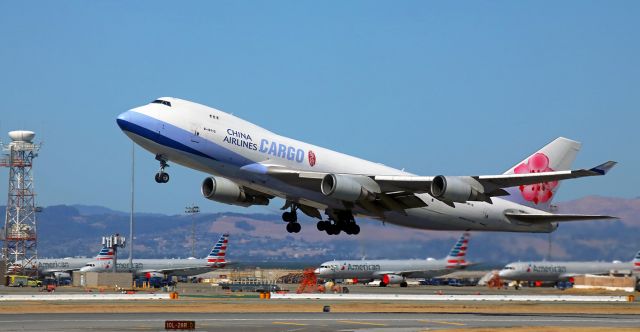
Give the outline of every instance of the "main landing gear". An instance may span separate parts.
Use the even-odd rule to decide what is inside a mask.
[[[329,235],[338,235],[343,231],[347,234],[352,235],[356,235],[360,233],[360,228],[355,221],[355,218],[350,210],[339,210],[327,209],[325,212],[328,217],[328,220],[321,220],[317,222],[317,229],[320,231],[324,231]],[[299,233],[301,229],[300,222],[298,224],[297,211],[300,210],[311,217],[320,219],[321,217],[320,213],[314,209],[315,213],[310,212],[308,207],[303,206],[300,208],[297,203],[291,201],[287,201],[281,210],[285,210],[290,209],[282,214],[282,220],[287,223],[286,230],[290,233]]]
[[[332,211],[327,210],[327,215],[329,216],[329,220],[324,221],[322,220],[317,223],[317,229],[320,231],[325,231],[329,235],[338,235],[342,231],[349,235],[356,235],[360,233],[360,228],[355,221],[355,219],[350,211],[346,210],[336,211],[330,210]]]
[[[160,163],[160,169],[158,173],[156,173],[155,177],[155,181],[158,183],[166,183],[170,180],[169,174],[165,172],[165,168],[170,166],[167,163],[167,159],[161,155],[156,155],[155,159],[159,161]]]
[[[295,203],[289,202],[281,209],[285,209],[290,207],[290,211],[287,211],[282,214],[282,220],[287,223],[286,230],[290,233],[299,233],[301,229],[301,225],[297,221],[297,210],[298,208]]]

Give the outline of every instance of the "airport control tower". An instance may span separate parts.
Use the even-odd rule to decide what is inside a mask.
[[[8,271],[0,271],[18,274],[29,275],[37,273],[35,266],[37,255],[36,210],[32,168],[33,160],[38,154],[41,144],[32,143],[36,134],[31,131],[20,130],[9,132],[10,144],[0,144],[4,153],[0,157],[0,166],[9,168],[8,195],[5,225],[3,235],[2,260]]]

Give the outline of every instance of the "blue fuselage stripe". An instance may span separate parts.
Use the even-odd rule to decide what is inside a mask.
[[[117,119],[118,124],[122,129],[130,132],[150,140],[161,145],[196,155],[214,160],[216,159],[199,151],[179,142],[167,137],[162,135],[155,131],[146,128],[136,124],[121,119]]]

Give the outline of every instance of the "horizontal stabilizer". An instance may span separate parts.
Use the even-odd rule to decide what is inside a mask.
[[[544,223],[559,222],[578,221],[591,220],[614,219],[618,219],[617,217],[602,215],[594,215],[572,214],[534,214],[512,213],[504,213],[508,218],[513,219],[519,221],[531,223]]]

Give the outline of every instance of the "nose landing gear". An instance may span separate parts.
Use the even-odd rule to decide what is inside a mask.
[[[155,159],[159,161],[160,163],[160,169],[158,173],[156,173],[155,177],[155,181],[158,183],[166,183],[170,180],[169,174],[165,172],[165,168],[170,166],[167,164],[167,160],[164,156],[160,155],[156,155]]]

